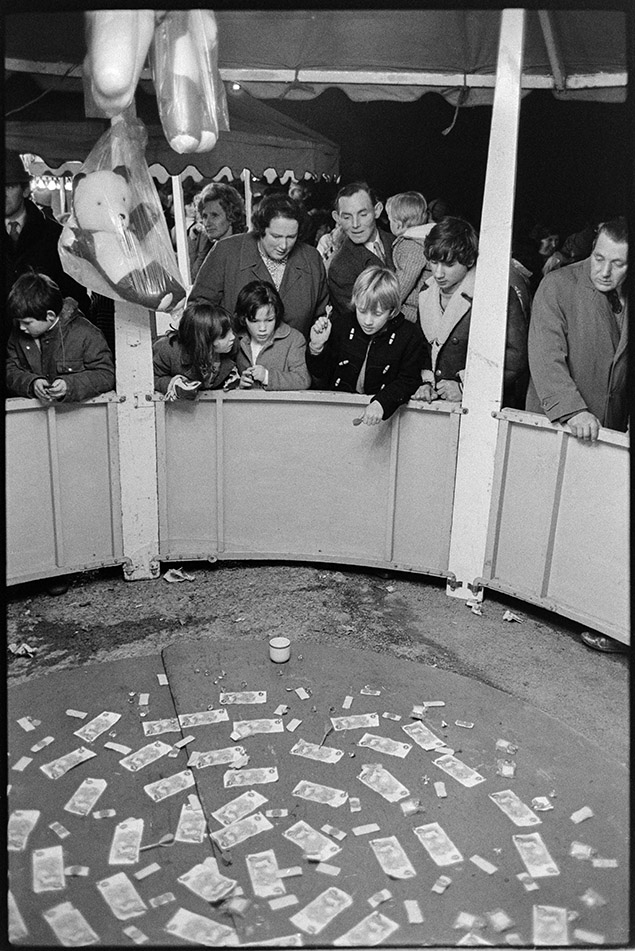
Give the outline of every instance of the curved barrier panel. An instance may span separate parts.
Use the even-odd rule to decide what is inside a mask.
[[[227,394],[204,394],[195,404],[157,403],[159,469],[160,559],[198,557],[301,559],[388,566],[443,575],[447,566],[459,415],[445,408],[403,407],[388,424],[373,427],[352,425],[368,399],[316,392],[291,394],[238,392]]]
[[[46,406],[33,399],[9,399],[6,403],[6,548],[8,584],[84,570],[123,562],[116,403],[106,396],[81,404]]]
[[[563,427],[554,427],[542,416],[505,410],[501,415],[495,487],[490,522],[486,573],[483,579],[486,586],[502,590],[586,624],[624,643],[630,643],[629,614],[629,521],[627,504],[629,479],[629,436],[602,429],[598,442],[592,445],[582,444]]]

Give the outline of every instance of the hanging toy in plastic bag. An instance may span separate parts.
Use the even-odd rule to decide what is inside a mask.
[[[160,116],[165,136],[171,147],[178,153],[204,152],[212,150],[217,142],[219,131],[230,129],[225,91],[218,69],[218,41],[216,20],[213,11],[204,10],[169,11],[156,27],[150,53],[150,57]]]
[[[123,116],[102,136],[73,180],[73,209],[60,237],[59,250],[64,271],[87,288],[110,298],[141,305],[153,310],[170,311],[186,296],[158,196],[145,161],[144,151],[147,135],[141,120]]]
[[[83,74],[90,77],[91,93],[98,106],[110,117],[120,114],[132,104],[137,86],[155,29],[155,10],[97,10],[85,12],[87,54],[84,61]]]

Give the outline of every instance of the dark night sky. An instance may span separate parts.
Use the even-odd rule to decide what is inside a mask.
[[[266,100],[268,104],[309,126],[340,144],[342,183],[365,177],[383,197],[408,189],[420,190],[428,200],[441,196],[450,201],[455,212],[463,214],[477,226],[480,219],[492,108],[483,106],[462,108],[452,132],[445,136],[440,133],[451,124],[455,108],[433,92],[412,103],[374,101],[366,103],[352,102],[341,90],[331,89],[311,101]],[[559,101],[549,91],[535,91],[524,97],[521,107],[516,213],[556,227],[563,235],[582,226],[588,217],[610,217],[628,210],[632,185],[632,144],[625,132],[633,118],[629,104]]]

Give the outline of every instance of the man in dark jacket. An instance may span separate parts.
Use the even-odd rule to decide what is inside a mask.
[[[408,401],[418,387],[426,354],[424,338],[418,325],[408,321],[400,312],[400,290],[396,275],[385,267],[371,266],[362,272],[353,286],[354,315],[341,315],[332,323],[327,316],[318,319],[311,329],[307,365],[317,388],[327,388],[345,392],[371,394],[372,398],[362,416],[362,422],[371,426],[391,417],[398,407]]]
[[[345,236],[341,245],[330,261],[328,273],[329,295],[335,318],[345,315],[354,315],[355,310],[351,302],[353,286],[359,275],[369,266],[379,266],[393,268],[392,252],[393,236],[378,227],[377,221],[384,207],[366,182],[355,182],[341,188],[336,198],[333,218],[341,228]]]
[[[58,241],[63,228],[57,221],[46,216],[30,198],[30,177],[17,153],[5,152],[5,231],[3,237],[3,254],[5,262],[5,286],[7,295],[18,277],[30,270],[48,275],[59,287],[63,297],[73,297],[84,314],[89,314],[90,298],[85,289],[63,271],[58,252]]]
[[[45,274],[27,273],[18,278],[10,292],[7,302],[8,315],[14,324],[7,344],[6,361],[7,395],[39,399],[42,403],[82,401],[113,389],[115,384],[113,357],[102,333],[81,314],[72,298],[63,299],[58,286]]]

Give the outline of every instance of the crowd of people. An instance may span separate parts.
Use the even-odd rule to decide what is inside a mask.
[[[154,387],[168,400],[195,399],[200,391],[223,388],[286,390],[326,389],[369,396],[360,421],[372,426],[389,419],[408,400],[462,402],[478,254],[478,233],[441,198],[429,203],[417,190],[394,194],[383,204],[366,181],[341,186],[330,209],[308,207],[309,187],[303,183],[268,190],[256,200],[248,223],[243,199],[236,187],[213,182],[187,193],[188,240],[193,283],[186,304],[172,329],[153,344]],[[560,244],[560,235],[548,224],[514,235],[511,258],[504,263],[509,275],[502,406],[545,414],[552,423],[567,424],[574,437],[589,445],[597,440],[601,426],[624,432],[628,429],[627,354],[627,302],[628,235],[625,217],[587,224]],[[57,249],[61,225],[32,201],[29,176],[19,156],[7,154],[5,168],[5,259],[8,313],[11,327],[6,347],[7,395],[39,399],[42,403],[80,401],[115,388],[114,343],[99,327],[100,317],[113,303],[89,294],[62,270]]]
[[[478,253],[478,235],[472,224],[439,199],[429,203],[417,190],[392,195],[384,205],[368,184],[359,180],[339,188],[331,210],[309,207],[310,186],[302,181],[264,191],[247,223],[244,200],[235,186],[213,182],[188,188],[185,199],[193,287],[174,329],[154,343],[155,386],[168,400],[194,398],[201,390],[232,387],[277,390],[322,388],[369,395],[362,421],[373,425],[388,418],[407,400],[462,402]],[[544,413],[552,422],[565,423],[581,441],[595,442],[602,426],[625,432],[628,424],[626,287],[628,236],[624,217],[587,226],[561,243],[559,233],[548,224],[514,235],[509,281],[502,406]],[[7,345],[7,386],[9,395],[70,402],[114,387],[113,343],[99,326],[100,295],[90,295],[61,269],[57,247],[61,226],[30,199],[30,178],[19,155],[7,153],[5,168],[5,261],[11,331]]]

